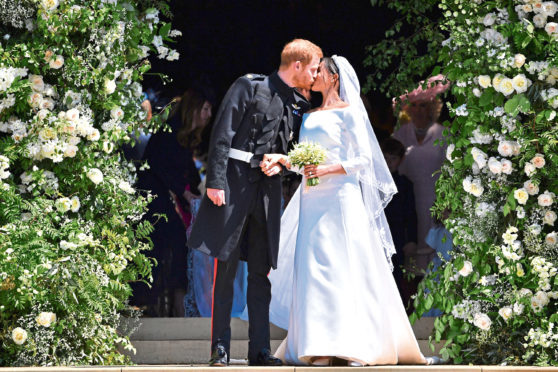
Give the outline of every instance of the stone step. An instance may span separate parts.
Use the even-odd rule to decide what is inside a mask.
[[[138,320],[124,319],[120,328],[127,329],[138,328],[131,336],[131,340],[144,341],[161,341],[184,340],[211,340],[211,318],[141,318]],[[432,331],[434,323],[434,318],[421,318],[413,326],[413,328],[416,338],[420,340],[427,340]],[[232,336],[232,340],[248,340],[248,323],[238,318],[233,318],[231,322]],[[283,340],[286,336],[286,331],[271,324],[270,331],[272,340]]]
[[[206,340],[198,340],[144,341],[136,340],[132,342],[137,351],[135,355],[130,355],[133,362],[139,364],[159,365],[162,364],[203,364],[207,363],[210,353],[210,341]],[[231,343],[231,364],[236,365],[245,365],[248,349],[248,342],[245,340],[233,340]],[[437,345],[433,354],[426,340],[419,340],[419,345],[422,352],[426,356],[438,355],[441,345]],[[278,347],[282,340],[272,340],[271,343],[273,353]]]

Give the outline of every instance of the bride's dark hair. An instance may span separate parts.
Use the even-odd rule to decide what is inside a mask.
[[[337,74],[339,75],[339,69],[337,65],[335,64],[334,60],[330,57],[324,57],[320,60],[324,62],[324,66],[327,68],[328,72],[332,74],[332,75]]]

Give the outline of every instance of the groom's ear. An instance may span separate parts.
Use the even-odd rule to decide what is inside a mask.
[[[303,66],[302,65],[301,61],[298,60],[294,62],[294,66],[297,71],[301,70]]]

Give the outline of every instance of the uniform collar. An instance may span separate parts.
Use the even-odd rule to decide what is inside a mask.
[[[303,95],[299,93],[296,89],[287,85],[280,77],[276,71],[270,75],[269,79],[280,95],[287,99],[288,101],[292,101],[297,107],[308,108],[310,105]]]

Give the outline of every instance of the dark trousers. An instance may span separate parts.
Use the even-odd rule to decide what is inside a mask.
[[[248,359],[255,359],[260,351],[265,348],[270,349],[269,305],[271,300],[271,285],[267,275],[271,269],[268,256],[268,239],[263,197],[262,193],[258,191],[258,197],[252,200],[243,230],[246,235],[248,245],[245,253],[248,266],[248,280],[247,301],[249,320],[249,348]],[[224,345],[228,355],[230,356],[231,329],[230,325],[233,300],[233,286],[241,251],[238,246],[227,261],[216,260],[216,267],[213,296],[212,329],[212,351],[218,343]]]

